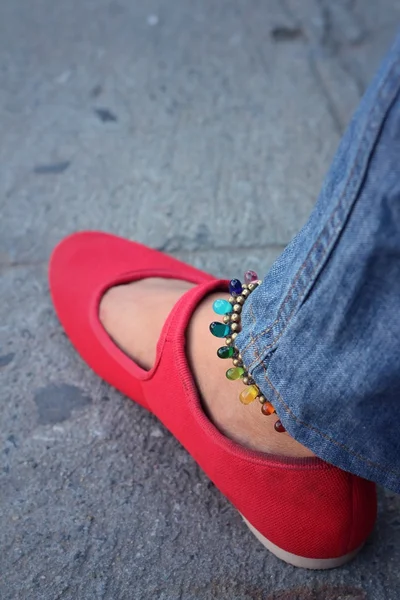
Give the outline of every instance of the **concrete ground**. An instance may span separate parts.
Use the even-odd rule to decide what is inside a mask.
[[[307,218],[344,127],[396,30],[400,14],[400,2],[393,0],[246,0],[67,0],[2,0],[0,7],[0,430],[1,599],[254,600],[397,600],[400,595],[400,498],[381,490],[378,525],[371,539],[354,563],[333,572],[306,572],[281,563],[254,539],[238,515],[169,433],[150,415],[99,380],[76,356],[54,315],[48,293],[46,274],[49,251],[65,234],[80,229],[101,229],[139,240],[224,276],[239,274],[245,266],[264,272]]]

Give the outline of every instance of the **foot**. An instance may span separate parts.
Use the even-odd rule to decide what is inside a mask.
[[[225,372],[231,365],[231,361],[218,359],[216,352],[222,341],[210,335],[209,325],[215,318],[212,308],[213,301],[217,298],[223,298],[224,294],[211,294],[202,301],[193,315],[188,330],[188,356],[204,407],[210,419],[225,436],[251,449],[282,456],[299,457],[314,456],[312,452],[297,442],[287,434],[277,434],[274,429],[274,424],[277,419],[276,414],[266,418],[261,412],[259,403],[255,402],[247,406],[241,404],[238,397],[244,385],[239,381],[233,382],[226,379]],[[151,278],[115,287],[108,290],[101,301],[99,318],[107,332],[117,345],[138,364],[148,370],[154,364],[158,339],[165,320],[178,299],[194,285],[183,281],[157,278]]]

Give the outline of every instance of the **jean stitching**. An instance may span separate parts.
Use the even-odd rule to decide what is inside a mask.
[[[257,348],[257,344],[256,346],[253,334],[253,328],[251,328],[251,332],[250,334],[252,342],[253,348],[254,348],[254,352],[256,355]],[[250,312],[252,313],[253,325],[255,324],[255,318],[252,305],[250,305]]]
[[[256,318],[254,314],[254,311],[253,306],[251,303],[250,306],[249,312],[253,322],[253,326],[256,322]]]
[[[250,336],[253,342],[254,342],[254,341],[253,334],[254,333],[250,333]],[[255,352],[257,347],[255,344],[255,342],[254,344]]]
[[[278,399],[283,406],[286,412],[298,425],[303,426],[316,433],[329,442],[333,444],[364,463],[375,468],[378,468],[388,473],[398,476],[400,475],[400,471],[390,469],[378,463],[372,461],[355,452],[350,448],[327,435],[314,426],[306,422],[301,420],[295,415],[287,404],[286,404],[281,395],[272,383],[267,374],[267,371],[263,363],[261,363],[266,381],[276,395]]]
[[[342,206],[344,198],[353,175],[354,171],[359,159],[366,133],[369,127],[370,118],[367,118],[367,124],[361,137],[358,150],[351,170],[346,182],[345,187],[340,197],[336,206],[318,238],[313,245],[299,269],[294,279],[286,297],[283,302],[280,308],[276,319],[271,325],[261,332],[256,335],[253,341],[248,343],[243,350],[243,354],[248,349],[251,344],[256,342],[261,337],[268,334],[271,330],[279,321],[284,308],[291,298],[295,290],[295,287],[308,262],[316,247],[323,237],[325,230],[329,228],[337,213]],[[307,278],[307,282],[300,291],[299,302],[301,302],[305,289],[324,258],[329,245],[332,239],[344,224],[340,222],[333,235],[331,234],[325,247],[325,250],[312,274]],[[385,88],[387,82],[393,71],[398,65],[400,61],[396,60],[388,72],[379,89],[377,96],[381,95]],[[289,324],[290,320],[298,305],[298,302],[290,314],[287,321],[284,329],[272,343],[267,348],[271,347],[281,336]],[[369,113],[370,116],[376,108],[378,103],[376,101]],[[253,362],[249,368],[253,367]],[[397,87],[395,92],[397,94]]]

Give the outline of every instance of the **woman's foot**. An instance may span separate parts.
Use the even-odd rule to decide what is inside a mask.
[[[188,343],[187,350],[193,374],[200,392],[204,408],[212,422],[229,438],[251,449],[283,456],[299,457],[314,456],[312,452],[297,442],[287,434],[277,434],[273,426],[277,419],[275,415],[268,417],[262,415],[258,401],[244,407],[240,402],[238,396],[243,387],[242,382],[233,382],[226,379],[225,372],[232,363],[228,360],[219,360],[215,353],[222,342],[210,334],[209,325],[215,318],[212,308],[214,299],[225,297],[222,292],[207,297],[202,301],[193,315],[188,330]],[[129,284],[117,286],[107,291],[100,304],[100,320],[110,336],[121,349],[145,369],[150,369],[155,360],[157,344],[161,330],[168,315],[177,301],[193,284],[178,280],[150,278]]]

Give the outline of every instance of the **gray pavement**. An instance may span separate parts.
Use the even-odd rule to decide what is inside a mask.
[[[114,0],[1,0],[0,9],[0,509],[1,513],[0,600],[18,599],[309,600],[397,600],[400,595],[400,498],[381,490],[377,529],[355,562],[334,572],[307,572],[284,565],[258,545],[237,514],[174,439],[154,418],[99,380],[76,356],[54,316],[47,289],[46,268],[50,250],[63,236],[77,229],[102,229],[148,243],[220,275],[230,276],[249,266],[264,272],[306,219],[346,123],[395,32],[400,16],[400,2],[393,0],[302,0]]]

